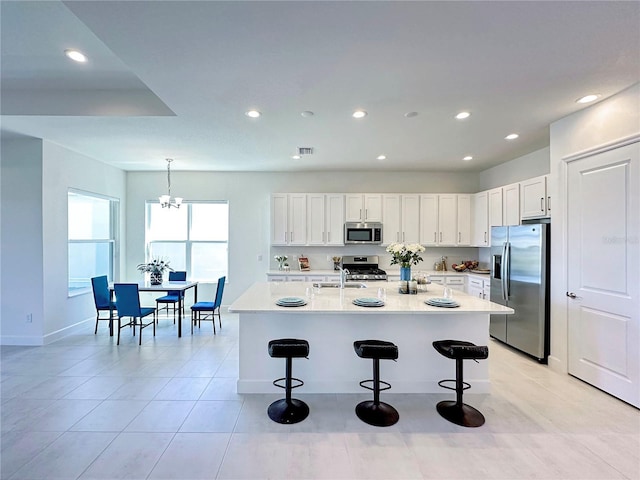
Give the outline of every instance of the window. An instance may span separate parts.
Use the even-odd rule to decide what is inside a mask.
[[[72,296],[91,290],[91,278],[96,276],[107,275],[110,281],[115,278],[117,243],[117,222],[119,206],[118,200],[94,194],[70,189],[68,193],[68,295]]]
[[[169,261],[173,270],[186,270],[188,279],[196,281],[215,281],[222,276],[227,276],[228,268],[228,201],[214,201],[212,202],[184,202],[181,208],[162,208],[158,202],[148,202],[146,206],[146,260],[157,257],[161,257]]]

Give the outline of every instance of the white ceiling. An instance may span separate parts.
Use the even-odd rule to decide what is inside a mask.
[[[596,92],[606,98],[640,81],[640,2],[547,2],[255,1],[66,1],[21,2],[1,1],[1,108],[3,134],[20,134],[42,138],[126,170],[160,170],[166,168],[165,157],[174,157],[173,170],[268,171],[305,170],[378,170],[479,171],[548,146],[548,124],[584,107],[574,102],[584,94]],[[79,48],[90,58],[86,64],[73,63],[63,56],[64,49]],[[290,159],[299,147],[314,147],[314,154],[298,160]],[[251,107],[263,112],[261,119],[250,119],[243,114]],[[454,120],[455,113],[468,109],[473,115],[465,121]],[[350,117],[356,107],[369,113],[362,121]],[[510,143],[503,138],[513,131],[521,136]],[[307,109],[316,113],[308,119],[300,115]],[[406,119],[405,112],[417,111],[420,115]],[[473,155],[474,161],[462,162],[464,155]],[[387,154],[387,161],[375,160],[379,154]]]

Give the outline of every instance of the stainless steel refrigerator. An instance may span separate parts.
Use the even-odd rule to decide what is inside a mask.
[[[502,227],[491,227],[491,301],[514,308],[514,315],[490,315],[490,335],[503,342],[538,359],[541,363],[546,363],[549,352],[549,225],[540,222],[516,226]]]

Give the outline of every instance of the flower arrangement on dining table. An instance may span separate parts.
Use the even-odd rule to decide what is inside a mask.
[[[152,285],[161,284],[163,280],[163,276],[166,271],[174,271],[170,266],[170,261],[163,258],[156,257],[150,261],[145,263],[139,264],[136,269],[144,273],[150,273],[150,281]]]

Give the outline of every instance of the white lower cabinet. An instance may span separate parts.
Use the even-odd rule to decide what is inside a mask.
[[[455,290],[462,291],[464,292],[465,288],[465,278],[462,276],[431,275],[430,275],[430,280],[432,284],[440,285],[449,287]]]
[[[467,279],[466,292],[470,295],[486,300],[490,300],[490,279],[485,279],[472,276],[468,276]]]
[[[267,273],[267,281],[272,282],[339,282],[339,275],[321,275],[309,273],[290,274],[282,273]]]

